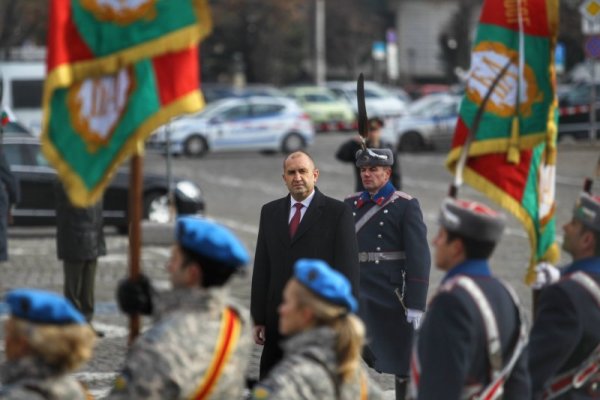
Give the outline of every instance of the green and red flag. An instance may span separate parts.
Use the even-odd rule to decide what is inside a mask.
[[[105,0],[52,0],[47,65],[48,73],[45,85],[42,142],[44,154],[57,170],[72,203],[79,206],[86,206],[97,202],[119,165],[131,155],[143,151],[143,142],[154,130],[174,116],[199,110],[204,104],[199,89],[199,69],[198,42],[212,28],[206,0],[123,0],[118,2]]]
[[[451,172],[463,171],[464,181],[482,192],[516,216],[524,226],[528,234],[532,251],[526,281],[531,282],[534,277],[534,266],[540,261],[558,262],[559,250],[555,242],[555,173],[557,120],[556,79],[554,56],[558,25],[558,0],[486,0],[483,6],[471,60],[471,67],[451,149],[446,162]],[[506,65],[507,70],[493,89],[478,121],[475,116],[494,80]],[[457,165],[462,151],[468,151],[465,166]]]

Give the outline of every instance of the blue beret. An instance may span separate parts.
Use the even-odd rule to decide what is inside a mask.
[[[345,307],[352,312],[357,312],[357,303],[354,297],[353,298],[351,285],[347,278],[339,272],[331,268],[325,261],[313,259],[300,259],[294,264],[295,272],[295,278],[315,294],[332,303]]]
[[[86,321],[83,315],[64,297],[54,293],[35,289],[27,289],[23,288],[10,291],[6,297],[6,301],[10,308],[13,316],[36,323],[51,324],[85,324]]]
[[[176,238],[180,245],[189,251],[201,256],[233,268],[243,267],[248,263],[249,259],[248,253],[241,241],[228,229],[214,222],[198,217],[185,216],[177,219]]]

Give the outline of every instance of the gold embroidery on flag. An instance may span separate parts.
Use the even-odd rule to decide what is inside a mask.
[[[100,21],[116,23],[117,24],[126,25],[142,19],[150,20],[155,19],[157,14],[156,9],[156,4],[157,0],[81,0],[82,7],[89,11]]]
[[[131,68],[119,70],[115,75],[108,75],[97,78],[87,79],[74,85],[68,90],[67,99],[71,121],[76,131],[85,141],[91,153],[98,150],[99,146],[104,146],[108,143],[126,110],[129,98],[135,86],[135,77]]]
[[[518,68],[518,53],[499,42],[482,41],[474,49],[472,55],[472,66],[466,92],[467,97],[473,102],[479,105],[492,82],[508,60],[513,59],[512,64],[494,90],[486,106],[486,111],[504,118],[511,117],[517,114],[527,117],[531,115],[533,103],[542,101],[544,97],[543,93],[539,89],[534,71],[528,64],[523,67],[524,75],[521,79],[521,85],[520,112],[516,114],[515,109],[519,76]]]

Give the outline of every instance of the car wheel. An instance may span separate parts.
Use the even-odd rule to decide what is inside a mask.
[[[184,144],[184,151],[187,156],[195,157],[199,157],[205,154],[208,149],[207,141],[202,137],[198,135],[193,135],[186,140]]]
[[[152,222],[165,223],[169,221],[170,217],[170,211],[168,198],[168,194],[163,192],[151,192],[144,195],[144,218]]]
[[[425,147],[424,142],[422,137],[419,133],[415,132],[409,132],[402,136],[400,143],[399,149],[402,151],[411,152],[418,152],[424,150]]]
[[[292,153],[296,151],[304,149],[306,147],[306,143],[304,139],[300,135],[295,133],[292,133],[287,135],[284,139],[282,143],[282,153]]]

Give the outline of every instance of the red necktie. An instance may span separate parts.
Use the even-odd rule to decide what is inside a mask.
[[[301,209],[303,208],[303,204],[301,203],[297,203],[293,205],[296,209],[295,213],[292,218],[290,222],[289,227],[290,238],[293,238],[296,232],[300,222],[301,218]]]

